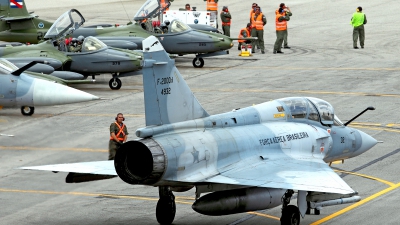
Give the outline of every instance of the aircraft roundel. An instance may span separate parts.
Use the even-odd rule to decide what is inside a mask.
[[[42,29],[43,27],[44,29],[44,24],[45,23],[41,22],[38,24],[38,28]]]
[[[196,24],[198,24],[199,20],[198,22],[198,19],[195,19],[194,22]]]

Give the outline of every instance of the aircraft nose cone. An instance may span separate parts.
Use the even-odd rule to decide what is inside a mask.
[[[370,149],[377,144],[377,140],[375,139],[371,136],[359,130],[356,130],[356,132],[358,132],[361,138],[360,137],[361,142],[361,146],[356,150],[356,152],[358,155],[363,153]]]
[[[51,82],[39,79],[35,79],[35,81],[33,84],[33,89],[32,98],[34,106],[57,105],[64,104],[75,103],[94,100],[99,99],[99,97],[93,95],[70,87],[56,83]]]

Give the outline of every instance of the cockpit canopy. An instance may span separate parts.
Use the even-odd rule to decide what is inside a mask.
[[[317,98],[307,97],[308,98],[300,97],[291,97],[277,100],[286,105],[286,109],[289,109],[293,120],[300,119],[306,119],[319,122],[325,125],[333,125],[335,119],[337,124],[342,124],[340,120],[334,115],[334,110],[332,106],[327,102],[323,100]]]
[[[171,33],[180,33],[188,30],[192,30],[191,29],[188,25],[181,21],[177,19],[176,19],[172,21],[169,26],[168,32]]]
[[[82,46],[82,52],[86,52],[97,51],[101,49],[107,48],[107,46],[101,41],[95,37],[91,36],[84,38],[84,40]]]
[[[71,9],[60,16],[53,24],[49,29],[46,34],[44,38],[47,39],[52,39],[54,40],[59,38],[64,37],[70,34],[75,30],[82,26],[85,21],[85,20],[79,11],[75,9]]]
[[[146,19],[149,19],[154,18],[161,14],[165,9],[169,7],[170,3],[168,1],[168,4],[163,6],[161,6],[161,4],[159,0],[147,0],[138,11],[135,15],[134,18],[135,21],[142,21]]]

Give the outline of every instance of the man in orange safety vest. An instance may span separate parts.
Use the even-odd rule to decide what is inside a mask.
[[[290,19],[290,16],[286,14],[286,13],[285,9],[281,8],[280,7],[277,15],[276,13],[276,20],[275,18],[276,28],[276,32],[277,38],[275,42],[273,52],[274,54],[279,53],[283,53],[281,50],[282,44],[287,31],[287,21],[291,20]]]
[[[109,160],[113,160],[115,157],[116,153],[119,148],[121,144],[126,142],[128,134],[128,131],[126,125],[122,122],[125,120],[123,114],[119,112],[115,118],[115,122],[111,123],[110,128],[109,152]]]

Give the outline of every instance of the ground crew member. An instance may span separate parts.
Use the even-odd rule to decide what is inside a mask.
[[[222,23],[222,27],[224,34],[225,35],[229,37],[230,37],[230,33],[231,19],[231,15],[229,11],[227,6],[223,6],[223,7],[222,11],[220,15]]]
[[[162,8],[163,8],[167,7],[169,3],[175,1],[173,0],[160,0],[161,9]],[[170,10],[169,9],[169,7],[164,10],[166,11]]]
[[[252,53],[255,53],[255,47],[256,45],[260,46],[262,54],[265,54],[264,37],[263,39],[264,33],[263,27],[267,22],[266,17],[259,11],[261,10],[259,6],[256,6],[255,11],[256,12],[252,14],[251,19],[252,28],[251,35],[253,37],[257,37],[258,39],[252,41]]]
[[[206,5],[207,11],[211,12],[210,13],[210,21],[214,21],[216,25],[216,28],[218,28],[218,0],[203,0],[207,2],[207,7]]]
[[[206,10],[209,11],[217,11],[218,9],[218,0],[203,0],[207,2]]]
[[[360,40],[360,44],[361,48],[364,48],[365,33],[364,26],[367,22],[366,16],[363,12],[362,14],[362,7],[360,6],[358,7],[357,7],[356,11],[353,15],[351,19],[351,23],[354,28],[353,29],[353,47],[354,49],[358,49],[357,44],[358,36]]]
[[[287,14],[286,16],[286,12],[283,8],[279,8],[278,15],[277,13],[275,21],[276,23],[276,32],[277,38],[275,42],[274,47],[273,54],[279,53],[283,53],[281,50],[282,45],[285,33],[287,32],[287,21],[291,20],[290,19],[290,18]]]
[[[291,16],[292,16],[292,14],[290,8],[285,5],[285,3],[281,3],[279,7],[276,11],[276,16],[279,12],[279,8],[283,8],[286,12],[286,15]],[[287,40],[288,34],[288,30],[286,30],[286,34],[284,36],[283,44],[284,48],[289,49],[290,49],[290,46],[289,48]]]
[[[246,27],[241,29],[239,33],[238,39],[239,38],[247,38],[251,36],[251,32],[252,26],[251,28],[251,23],[248,23]],[[238,46],[238,50],[241,50],[241,46],[244,45],[247,52],[247,44],[249,44],[252,42],[249,40],[238,40],[239,44]]]
[[[118,113],[116,117],[115,118],[116,121],[110,125],[110,130],[109,151],[109,160],[113,160],[117,151],[121,144],[126,142],[128,134],[128,132],[127,128],[123,122],[125,120],[122,113]]]

